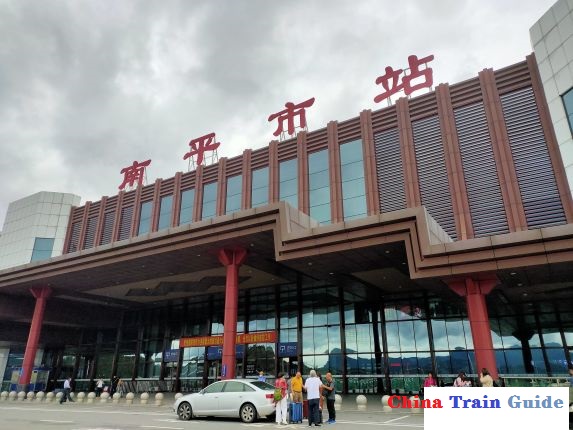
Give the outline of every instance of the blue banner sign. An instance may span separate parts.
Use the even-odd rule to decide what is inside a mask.
[[[211,346],[207,348],[207,360],[218,360],[222,359],[222,354],[223,346]],[[243,359],[245,352],[245,345],[236,345],[236,359]]]
[[[164,356],[163,354],[164,359],[163,361],[167,363],[168,362],[178,362],[179,358],[179,354],[180,350],[178,349],[168,349],[164,351]]]
[[[298,354],[297,342],[286,342],[282,343],[278,343],[278,357],[296,357]]]

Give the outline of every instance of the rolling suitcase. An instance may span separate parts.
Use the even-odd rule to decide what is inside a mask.
[[[295,403],[291,402],[288,406],[289,423],[302,423],[303,417],[303,410],[302,403]]]

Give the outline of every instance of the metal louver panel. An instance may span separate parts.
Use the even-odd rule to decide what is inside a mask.
[[[505,233],[509,232],[504,204],[499,183],[487,120],[482,102],[455,109],[454,113],[467,192],[475,237],[479,237]]]
[[[413,136],[421,197],[421,201],[429,213],[448,234],[452,239],[456,239],[456,227],[452,207],[450,192],[442,142],[440,126],[438,116],[433,116],[412,122]]]
[[[122,208],[121,213],[119,233],[118,240],[123,240],[129,238],[131,233],[131,224],[133,213],[133,206],[130,206]]]
[[[404,183],[404,173],[401,155],[399,136],[398,129],[394,128],[377,133],[374,137],[375,145],[376,166],[378,182],[380,205],[380,209],[382,213],[389,212],[406,208],[406,201]]]
[[[507,130],[528,227],[533,228],[562,224],[566,224],[566,220],[558,190],[550,158],[532,89],[530,87],[502,95],[501,100]]]
[[[76,252],[78,249],[80,233],[81,226],[81,222],[76,222],[72,224],[72,227],[67,252],[69,253]]]
[[[103,228],[101,237],[100,244],[101,245],[110,243],[112,238],[113,230],[114,216],[114,212],[108,212],[104,214]]]
[[[95,231],[97,227],[98,221],[98,217],[91,217],[93,218],[88,218],[87,223],[84,243],[83,245],[83,249],[93,248],[94,244],[95,236]]]

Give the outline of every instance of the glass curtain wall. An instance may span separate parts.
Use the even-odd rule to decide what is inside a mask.
[[[172,194],[161,198],[160,204],[160,208],[158,224],[158,230],[162,230],[171,226],[171,221],[173,198]]]
[[[263,168],[257,169],[252,171],[252,181],[251,204],[252,208],[268,204],[269,190],[269,170],[268,166]]]
[[[330,194],[330,185],[328,155],[328,149],[308,154],[309,184],[309,192],[310,216],[321,224],[329,224],[331,219]]]
[[[225,213],[228,214],[241,210],[242,190],[242,175],[237,175],[232,177],[227,178],[226,203],[225,209]]]
[[[188,224],[192,222],[193,218],[193,208],[195,196],[195,189],[189,189],[181,192],[181,200],[179,218],[179,225]]]
[[[340,145],[341,178],[342,182],[343,213],[345,221],[366,216],[367,215],[365,186],[362,141],[358,140]]]
[[[206,219],[214,217],[216,214],[217,187],[217,182],[212,182],[204,185],[203,190],[203,199],[202,208],[201,219]]]
[[[153,203],[150,201],[141,203],[140,218],[138,231],[138,235],[147,234],[151,229],[152,209]]]
[[[279,164],[279,200],[287,202],[293,207],[298,208],[298,163],[297,159],[292,159],[290,160],[284,161]]]

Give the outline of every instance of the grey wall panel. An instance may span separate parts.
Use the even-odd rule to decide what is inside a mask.
[[[501,101],[519,186],[527,222],[529,228],[535,228],[554,225],[565,224],[566,220],[558,190],[533,91],[530,87],[502,95]]]
[[[455,122],[458,136],[464,176],[475,237],[479,237],[509,232],[506,214],[497,173],[494,155],[492,147],[487,120],[482,102],[454,109]]]
[[[374,137],[377,173],[380,203],[380,209],[382,213],[389,212],[406,208],[406,201],[404,179],[404,171],[402,162],[398,129],[394,128],[377,133]]]

